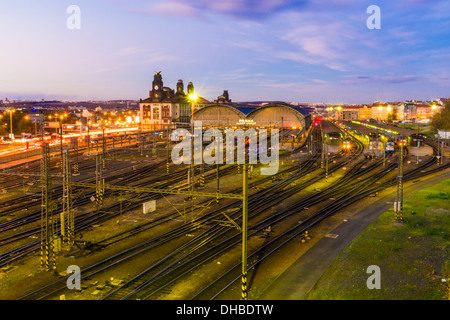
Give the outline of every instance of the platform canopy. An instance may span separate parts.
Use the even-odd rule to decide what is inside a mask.
[[[311,115],[308,110],[288,104],[282,103],[273,103],[260,106],[245,105],[232,103],[234,104],[211,104],[198,109],[194,114],[194,121],[202,121],[203,126],[210,127],[238,127],[243,126],[248,127],[271,128],[276,128],[295,129],[303,131],[311,124]]]

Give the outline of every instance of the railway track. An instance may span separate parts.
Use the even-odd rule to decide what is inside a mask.
[[[292,178],[288,179],[285,179],[287,180],[283,182],[283,185],[278,184],[277,188],[282,188],[287,186]],[[255,215],[257,214],[258,206],[254,206],[253,211],[252,211],[254,216]],[[220,228],[223,230],[220,232],[227,232],[230,230],[226,228]],[[307,163],[311,164],[314,163],[317,158],[318,158],[317,155],[314,160]],[[259,201],[254,201],[256,205],[261,199],[261,194],[260,197],[257,199],[255,199]],[[262,211],[260,207],[261,212],[265,210],[265,208],[262,209]],[[284,194],[285,199],[286,198],[286,194]],[[303,168],[303,171],[305,171],[305,168]],[[280,199],[277,200],[280,201]],[[279,194],[278,197],[280,196]],[[266,193],[267,195],[267,192]],[[272,193],[273,195],[273,192]]]
[[[248,256],[249,260],[254,260],[254,263],[249,264],[248,271],[256,267],[279,249],[315,225],[342,209],[364,198],[385,188],[395,185],[397,178],[391,178],[380,184],[372,184],[361,181],[350,187],[347,192],[312,215],[297,225],[264,244],[263,246]],[[239,263],[230,268],[214,281],[210,285],[191,297],[191,299],[215,299],[222,293],[240,280],[240,270],[241,264]],[[450,167],[450,162],[440,168],[434,168],[427,171],[423,171],[433,165],[437,158],[433,157],[424,164],[405,173],[403,178],[405,182],[413,180]],[[374,182],[378,181],[384,172],[396,169],[394,163],[383,169],[377,174],[369,178]],[[295,210],[295,207],[291,208],[287,208],[286,211]],[[435,156],[437,150],[433,147]]]
[[[184,245],[158,261],[143,272],[104,298],[109,299],[146,299],[158,297],[161,292],[168,293],[167,288],[179,278],[187,275],[200,266],[239,243],[240,239],[240,233],[233,229],[225,228],[218,223],[209,223],[209,228]],[[346,206],[374,192],[382,186],[371,183],[383,177],[396,168],[396,163],[392,162],[375,174],[359,181],[355,178],[369,173],[381,165],[381,161],[366,162],[359,162],[342,178],[335,184],[331,185],[326,189],[303,200],[275,215],[251,225],[249,237],[257,235],[268,226],[272,225],[304,209],[304,207],[319,203],[332,195],[341,194],[338,199],[328,204],[309,218],[268,242],[262,247],[250,255],[249,259],[257,257],[256,262],[251,264],[249,269],[254,267],[283,245],[314,225]],[[108,265],[113,266],[127,260],[126,255],[134,257],[155,247],[158,242],[175,239],[188,232],[199,231],[199,226],[209,222],[200,220],[184,226],[186,229],[172,230],[143,244],[119,254],[98,264],[96,273],[105,271],[109,269]],[[207,299],[214,298],[235,282],[240,277],[240,264],[236,264],[233,268],[226,272],[203,290],[192,296],[193,299]],[[256,194],[254,200],[250,218],[258,216],[264,209],[264,205],[257,204],[266,203],[271,199],[272,203],[286,199],[296,193],[292,189],[273,195],[275,190],[282,190],[289,185],[292,179],[286,179],[279,182],[278,189],[273,185],[264,193]],[[26,299],[41,299],[49,297],[64,289],[54,289],[50,285],[22,298]],[[344,161],[331,167],[329,172],[333,172],[349,162]],[[230,216],[239,221],[239,206]],[[424,163],[420,168],[414,169],[422,174],[429,174],[421,172],[427,167]],[[324,177],[319,175],[310,180],[311,184]],[[409,172],[404,175],[410,179],[414,179],[414,174]],[[307,184],[298,184],[297,192]],[[65,278],[58,282],[65,285]],[[432,161],[427,161],[428,167],[432,165]],[[91,269],[83,269],[83,274]],[[239,274],[234,278],[234,273]]]
[[[104,208],[99,212],[95,214],[89,213],[81,214],[76,217],[76,231],[77,233],[99,223],[112,218],[120,213],[119,206],[126,211],[135,209],[140,206],[142,202],[151,199],[159,198],[160,194],[152,194],[144,196],[133,195],[122,203],[118,203]],[[164,160],[150,167],[151,171],[147,168],[133,172],[124,177],[120,173],[106,178],[108,182],[120,179],[120,183],[138,187],[143,186],[156,184],[160,181],[161,177],[154,178],[141,183],[133,183],[139,180],[141,180],[153,172],[164,163]],[[0,266],[6,265],[34,252],[39,249],[40,240],[37,239],[18,248],[0,255]],[[40,209],[33,213],[17,219],[0,224],[0,231],[6,231],[15,228],[21,227],[29,223],[34,222],[40,219]],[[0,245],[6,245],[22,239],[37,236],[40,232],[40,227],[35,227],[0,239]],[[179,183],[185,179],[185,175],[184,170],[179,170],[170,174],[171,178],[166,182],[157,186],[156,188],[164,188],[171,187],[171,185]],[[96,191],[92,191],[81,195],[74,201],[74,206],[81,206],[90,203],[90,198]],[[220,171],[220,176],[224,176],[234,172],[233,166],[228,166]],[[215,179],[215,173],[210,173],[205,175],[205,180],[208,181]],[[157,225],[172,218],[175,214],[168,217],[150,225]],[[57,215],[63,209],[59,205],[53,214]],[[112,196],[114,192],[107,190],[104,197]],[[57,187],[57,192],[63,193],[61,187]],[[213,166],[207,166],[207,170],[211,170]],[[118,242],[117,239],[110,243]],[[145,230],[152,226],[146,226]]]

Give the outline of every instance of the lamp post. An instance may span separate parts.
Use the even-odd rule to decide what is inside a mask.
[[[432,105],[431,107],[432,111],[432,116],[436,115],[435,114],[435,110],[436,112],[437,106],[436,105]]]
[[[191,191],[195,190],[194,189],[194,164],[193,166],[194,158],[194,141],[193,137],[194,133],[194,102],[196,102],[198,98],[199,97],[195,94],[193,93],[189,95],[189,99],[191,103],[191,140],[190,138],[191,146],[191,155],[189,171],[189,178],[191,186]]]
[[[61,164],[61,168],[63,168],[63,133],[62,120],[63,120],[65,116],[64,115],[60,115],[58,118],[59,122],[60,132],[60,146]]]
[[[106,157],[106,146],[105,133],[105,129],[104,120],[102,123],[102,167],[104,171],[106,169],[106,165],[105,161]]]
[[[6,111],[10,113],[10,138],[13,139],[14,139],[12,125],[12,113],[13,113],[17,110],[13,109],[7,109]]]

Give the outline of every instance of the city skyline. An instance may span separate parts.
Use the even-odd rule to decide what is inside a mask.
[[[180,78],[186,83],[193,81],[197,94],[212,101],[226,89],[234,101],[274,100],[319,103],[370,103],[376,101],[428,100],[449,96],[450,20],[450,4],[444,0],[424,1],[404,0],[393,3],[382,1],[376,3],[364,2],[355,4],[350,1],[296,1],[292,0],[234,1],[188,1],[103,0],[99,1],[61,1],[56,4],[51,1],[9,3],[2,1],[0,7],[0,40],[4,45],[0,58],[4,63],[0,79],[0,97],[12,100],[39,99],[76,100],[136,100],[147,98],[155,70],[162,70],[164,85],[173,88]],[[81,29],[70,30],[66,24],[68,17],[67,9],[72,3],[80,7]],[[366,25],[368,18],[367,8],[373,4],[380,7],[381,29],[370,30]]]

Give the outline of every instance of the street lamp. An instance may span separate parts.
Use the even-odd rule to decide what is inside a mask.
[[[432,116],[436,115],[435,114],[435,110],[436,112],[437,106],[436,105],[432,105],[431,107],[432,111]]]
[[[61,163],[61,167],[62,169],[63,157],[63,134],[62,121],[66,116],[67,118],[67,113],[65,114],[57,115],[59,114],[55,113],[55,119],[59,121],[60,135],[60,147]],[[53,116],[49,115],[49,119],[52,119],[52,117]]]
[[[17,110],[13,109],[7,109],[6,111],[10,113],[10,138],[13,139],[14,139],[12,125],[12,113],[13,113]]]

